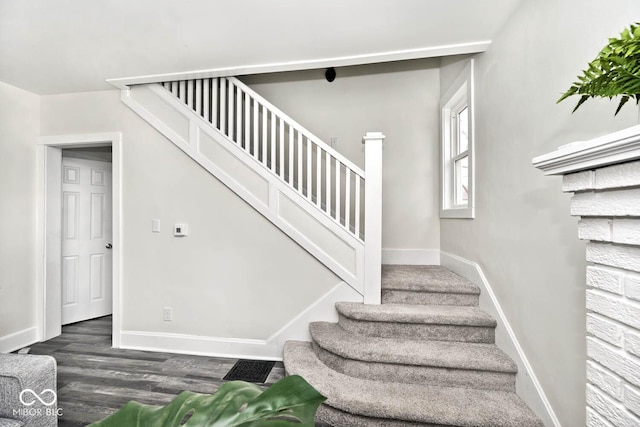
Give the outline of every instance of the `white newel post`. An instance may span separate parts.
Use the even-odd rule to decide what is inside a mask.
[[[587,268],[586,299],[587,358],[586,373],[587,426],[591,427],[602,426],[640,426],[640,125],[592,140],[569,144],[552,153],[535,158],[533,164],[548,175],[563,175],[563,191],[574,193],[571,202],[571,215],[579,216],[578,237],[587,241],[586,258],[589,263]]]
[[[369,132],[362,138],[365,146],[365,226],[364,239],[365,243],[364,258],[364,304],[381,304],[381,267],[382,189],[382,146],[385,136],[379,132]]]

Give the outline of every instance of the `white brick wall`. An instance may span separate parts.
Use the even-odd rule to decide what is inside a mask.
[[[640,427],[640,218],[640,181],[640,160],[628,163],[565,175],[563,179],[563,191],[575,193],[571,202],[571,215],[580,216],[578,235],[580,239],[588,240],[586,258],[592,264],[587,267],[586,305],[588,311],[586,320],[587,336],[587,385],[586,389],[587,409],[587,426],[592,427]]]
[[[627,216],[640,216],[640,189],[636,188],[611,191],[594,191],[577,193],[572,197],[570,207],[571,215],[578,216],[599,216],[603,217],[614,216],[622,217]]]
[[[622,245],[597,242],[589,242],[587,245],[586,256],[588,261],[598,264],[610,266],[640,272],[640,246]]]

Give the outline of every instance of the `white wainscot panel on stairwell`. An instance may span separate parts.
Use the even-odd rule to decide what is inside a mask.
[[[285,194],[278,192],[278,217],[302,236],[310,241],[314,242],[318,247],[326,256],[331,258],[356,280],[359,266],[358,259],[362,256],[357,246],[350,245],[343,239],[329,231],[319,221],[293,201]]]
[[[210,163],[235,181],[239,185],[252,195],[266,207],[269,205],[269,182],[263,177],[257,173],[245,163],[241,161],[222,146],[214,139],[206,133],[197,128],[198,137],[199,151]]]
[[[144,109],[157,121],[164,124],[165,129],[161,131],[176,144],[181,143],[188,146],[190,127],[190,123],[188,118],[184,115],[180,114],[176,114],[176,112],[169,104],[162,102],[160,97],[148,87],[144,86],[139,86],[130,89],[131,95],[135,96],[136,99],[140,105],[144,105]],[[166,135],[167,130],[171,131],[173,135]],[[177,141],[175,137],[179,138]]]

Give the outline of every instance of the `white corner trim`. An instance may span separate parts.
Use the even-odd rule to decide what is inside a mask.
[[[310,340],[308,329],[310,321],[337,321],[337,313],[335,309],[335,303],[341,301],[362,302],[363,297],[354,290],[346,282],[340,282],[317,300],[303,310],[289,321],[281,328],[265,340],[200,336],[185,334],[125,330],[120,333],[120,348],[207,356],[268,360],[282,360],[283,345],[288,340]]]
[[[486,51],[492,41],[485,40],[483,41],[392,51],[328,58],[261,64],[242,64],[220,68],[130,77],[107,79],[107,82],[122,90],[128,89],[130,85],[167,81],[221,77],[303,70],[333,67],[339,67],[396,61],[478,53]]]
[[[0,337],[0,353],[9,353],[30,345],[39,341],[38,328],[35,326],[4,336]]]
[[[382,248],[382,264],[403,265],[440,265],[440,249],[402,249]]]
[[[480,266],[476,263],[456,255],[441,251],[441,265],[473,282],[481,288],[480,307],[495,317],[498,323],[496,330],[496,342],[518,364],[517,385],[518,393],[543,421],[546,426],[562,427],[553,409],[506,316],[498,300]]]
[[[590,169],[640,158],[640,125],[638,125],[586,141],[579,141],[562,146],[556,151],[536,157],[532,160],[533,166],[541,170],[547,175],[560,175]]]

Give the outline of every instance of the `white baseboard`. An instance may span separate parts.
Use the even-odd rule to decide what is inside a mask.
[[[0,353],[9,353],[33,344],[39,341],[37,327],[32,327],[4,336],[0,337]]]
[[[382,248],[382,264],[405,265],[440,265],[440,249],[402,249]]]
[[[519,342],[486,277],[478,264],[464,258],[442,251],[440,255],[441,265],[462,276],[479,286],[481,290],[480,301],[480,307],[494,317],[497,321],[498,325],[496,329],[496,344],[512,358],[518,366],[516,385],[517,393],[543,421],[546,426],[562,427]]]
[[[284,343],[288,340],[310,340],[308,329],[311,321],[337,321],[337,313],[335,309],[335,303],[341,301],[361,302],[364,298],[343,281],[334,287],[312,304],[306,308],[271,336],[264,340],[211,337],[159,332],[131,331],[122,330],[120,336],[120,348],[208,356],[265,360],[282,360],[282,351]]]
[[[160,332],[132,331],[122,330],[120,336],[120,348],[127,349],[207,356],[269,360],[282,360],[276,354],[276,350],[267,344],[267,340],[239,339],[201,336]]]

